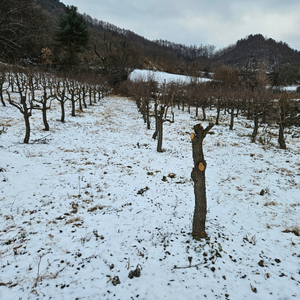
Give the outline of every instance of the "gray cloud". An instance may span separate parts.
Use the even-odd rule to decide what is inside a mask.
[[[300,26],[300,0],[290,0],[282,1],[274,0],[256,0],[250,1],[227,0],[214,0],[210,1],[198,0],[143,0],[107,0],[97,1],[87,0],[83,1],[75,0],[62,0],[67,5],[76,5],[81,13],[85,12],[94,18],[109,22],[119,27],[131,30],[151,40],[158,39],[166,39],[173,42],[189,45],[211,44],[219,48],[229,45],[250,34],[260,33],[270,38],[288,43],[292,48],[300,50],[299,30]]]

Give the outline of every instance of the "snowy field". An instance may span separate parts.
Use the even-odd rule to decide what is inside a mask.
[[[44,132],[41,113],[37,110],[31,119],[32,129],[31,142],[27,145],[22,143],[25,134],[22,116],[13,106],[0,107],[0,130],[4,125],[7,130],[0,135],[0,299],[14,300],[41,299],[73,300],[78,299],[139,299],[150,300],[167,299],[174,300],[191,299],[256,299],[267,300],[300,299],[300,130],[295,128],[287,132],[287,151],[277,148],[277,138],[265,139],[266,131],[260,130],[261,143],[249,143],[252,123],[243,118],[236,120],[234,131],[228,130],[228,117],[222,114],[220,126],[215,126],[203,142],[207,164],[206,179],[208,209],[207,220],[207,233],[209,238],[200,242],[194,241],[190,235],[194,205],[193,185],[189,176],[193,166],[190,136],[193,125],[200,122],[191,114],[175,109],[175,123],[164,125],[163,153],[156,153],[156,141],[151,138],[154,128],[147,130],[133,100],[119,97],[108,97],[74,117],[69,116],[71,107],[67,108],[67,120],[63,125],[60,121],[60,111],[57,102],[49,112],[50,132]],[[209,118],[215,117],[215,110],[207,111]],[[175,178],[167,177],[171,173],[175,173]]]
[[[136,69],[130,74],[130,80],[135,81],[141,79],[145,80],[152,79],[160,83],[161,84],[165,82],[168,83],[172,82],[179,83],[188,83],[191,81],[191,77],[183,75],[173,74],[168,73],[159,71],[146,70],[142,70]],[[199,76],[198,81],[203,82],[210,81],[210,79],[204,78],[200,78]]]

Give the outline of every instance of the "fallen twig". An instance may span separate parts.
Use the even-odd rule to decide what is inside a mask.
[[[39,139],[36,139],[31,142],[33,143],[37,143],[41,141],[44,143],[47,143],[46,138],[51,135],[49,134],[47,135],[46,136]]]
[[[4,125],[2,129],[0,129],[0,136],[2,133],[6,133],[7,132],[7,128],[5,128]]]
[[[199,263],[194,265],[191,265],[183,267],[178,267],[175,265],[173,269],[185,269],[194,267],[198,267],[200,265],[204,263],[202,262]]]

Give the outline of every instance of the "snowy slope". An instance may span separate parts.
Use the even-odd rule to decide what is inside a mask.
[[[193,126],[200,121],[191,114],[175,109],[175,123],[164,125],[163,153],[156,153],[156,141],[151,138],[153,130],[147,130],[134,102],[129,99],[118,97],[106,97],[98,104],[87,109],[76,117],[67,116],[66,124],[59,123],[59,104],[54,105],[49,114],[50,132],[44,133],[40,111],[32,117],[32,140],[46,139],[23,145],[24,127],[20,112],[11,106],[0,108],[0,127],[7,126],[7,132],[0,135],[0,264],[0,299],[122,299],[173,299],[300,299],[300,237],[284,230],[299,230],[300,196],[300,139],[287,135],[288,150],[278,150],[275,137],[266,145],[250,143],[251,123],[243,118],[238,118],[233,131],[228,131],[227,116],[222,115],[221,126],[215,126],[205,140],[204,149],[207,162],[207,232],[210,238],[201,242],[194,241],[190,235],[194,204],[193,186],[190,177],[193,164],[190,137]],[[139,277],[129,278],[129,272],[135,270]],[[216,115],[212,109],[208,114],[211,119]],[[172,172],[177,176],[172,179],[167,176]]]
[[[146,80],[150,79],[150,78],[160,83],[161,84],[165,82],[168,83],[172,82],[181,83],[189,83],[191,79],[191,77],[183,75],[173,74],[168,73],[159,71],[146,70],[142,70],[136,69],[130,74],[130,78],[133,82],[134,81],[141,79]],[[197,79],[201,82],[205,82],[210,81],[210,79],[204,78],[199,78]]]

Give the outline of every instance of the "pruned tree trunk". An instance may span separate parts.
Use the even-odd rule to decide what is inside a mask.
[[[79,105],[79,111],[82,112],[83,110],[82,105],[82,101],[80,91],[78,95]]]
[[[254,128],[253,130],[251,142],[253,143],[255,142],[258,131],[259,119],[259,115],[257,109],[255,109],[254,116]]]
[[[217,113],[215,125],[219,125],[220,111],[221,109],[219,103],[217,106]]]
[[[45,127],[44,129],[45,131],[49,131],[50,129],[49,124],[47,120],[47,109],[50,109],[47,106],[46,102],[44,102],[42,107],[43,121]]]
[[[279,144],[281,149],[286,149],[286,145],[284,135],[284,127],[281,115],[282,113],[280,109],[279,110],[279,115],[280,119],[279,128],[279,135],[278,142]]]
[[[64,107],[65,102],[63,101],[60,102],[61,106],[61,122],[64,123],[65,121],[65,105]]]
[[[92,88],[90,85],[89,90],[89,105],[92,106],[93,105],[92,98]]]
[[[206,190],[205,181],[206,162],[204,158],[203,149],[203,141],[209,130],[215,125],[211,122],[205,130],[200,123],[194,126],[194,132],[196,132],[191,134],[193,154],[194,167],[191,174],[191,177],[194,182],[195,206],[194,214],[193,219],[193,225],[192,232],[193,238],[198,240],[207,236],[205,230],[205,226],[207,210]]]
[[[159,129],[158,126],[158,111],[157,109],[158,105],[157,101],[155,101],[154,108],[155,125],[155,131],[152,136],[153,139],[156,139],[158,134]]]
[[[29,143],[30,135],[30,123],[29,119],[31,115],[26,113],[24,113],[23,116],[24,116],[25,126],[26,131],[25,132],[25,137],[23,142],[27,144]]]
[[[147,125],[147,129],[150,130],[150,109],[149,100],[147,97],[146,102],[146,117]]]
[[[6,89],[3,88],[5,87],[3,87],[6,80],[6,76],[4,71],[0,71],[0,99],[3,106],[6,106],[6,104],[4,100],[3,93]]]
[[[82,97],[83,105],[86,110],[87,107],[86,100],[85,100],[87,93],[87,89],[85,85],[84,84],[81,88],[82,93]]]
[[[1,92],[0,96],[1,102],[4,107],[6,106],[6,104],[4,100],[4,98],[2,92]]]
[[[157,152],[162,152],[162,146],[163,130],[163,120],[164,110],[165,110],[164,106],[161,106],[158,115],[158,139],[157,148]]]
[[[234,107],[230,108],[230,125],[229,129],[232,130],[233,130],[234,122],[234,108],[232,108]]]
[[[281,149],[286,149],[286,145],[284,135],[284,131],[283,126],[284,125],[280,124],[279,129],[279,136],[278,141]]]
[[[203,122],[204,121],[206,120],[206,117],[205,106],[202,106]]]

